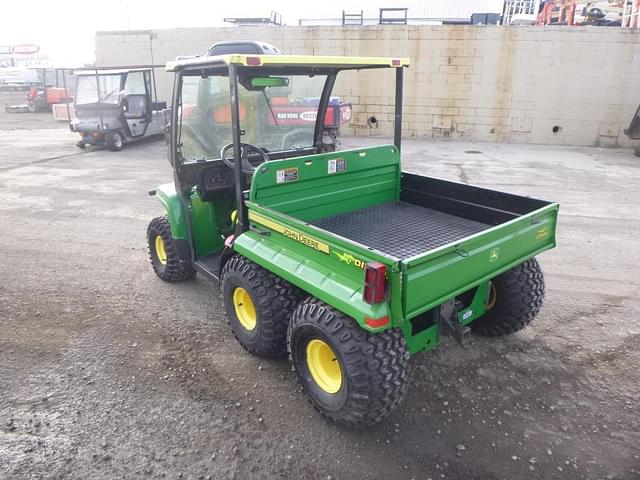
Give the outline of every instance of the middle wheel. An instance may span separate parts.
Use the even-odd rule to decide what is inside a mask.
[[[299,290],[286,281],[242,256],[236,255],[227,261],[223,269],[222,291],[225,306],[232,330],[239,343],[249,352],[262,357],[278,357],[286,354],[286,333],[289,322],[300,297]]]

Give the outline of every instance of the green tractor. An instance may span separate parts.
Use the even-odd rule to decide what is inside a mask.
[[[198,273],[219,282],[231,329],[242,347],[260,357],[288,356],[304,392],[319,412],[337,424],[359,429],[379,422],[397,406],[405,394],[409,378],[409,357],[437,346],[445,335],[464,343],[472,331],[488,337],[514,333],[530,323],[542,307],[545,281],[535,255],[555,246],[558,204],[404,172],[400,164],[403,76],[408,59],[247,54],[232,54],[180,60],[167,64],[167,70],[175,73],[170,145],[174,182],[153,190],[167,214],[152,220],[147,230],[151,262],[158,276],[169,283],[186,280]],[[341,72],[391,68],[395,75],[395,109],[385,119],[394,121],[394,144],[329,152],[323,144],[323,124],[334,84]],[[305,115],[308,124],[278,124],[276,104],[308,104],[307,98],[319,98]],[[307,128],[309,135],[298,135],[300,128]]]

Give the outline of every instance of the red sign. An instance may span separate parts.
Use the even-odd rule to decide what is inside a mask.
[[[40,46],[33,44],[23,44],[19,45],[15,45],[11,47],[11,52],[14,54],[30,55],[38,53],[40,50]]]
[[[317,117],[317,105],[274,105],[273,109],[275,120],[271,115],[268,122],[272,125],[313,125]],[[342,104],[340,107],[340,118],[335,118],[335,106],[329,105],[326,110],[324,126],[338,126],[338,123],[348,123],[351,119],[351,104]]]

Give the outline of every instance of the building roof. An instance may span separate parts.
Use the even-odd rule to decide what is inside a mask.
[[[398,57],[394,58],[378,57],[317,56],[309,55],[251,55],[232,54],[228,55],[189,58],[166,63],[166,71],[173,71],[200,67],[205,68],[234,64],[242,66],[306,67],[349,69],[396,67],[409,66],[409,59]]]
[[[142,71],[149,71],[152,69],[150,68],[100,68],[96,69],[87,69],[85,68],[73,71],[74,75],[81,76],[85,76],[92,75],[90,76],[101,75],[111,75],[127,73]]]
[[[441,24],[446,22],[457,23],[469,22],[473,14],[502,14],[504,0],[404,0],[400,2],[361,0],[351,0],[344,10],[348,14],[359,14],[361,10],[363,14],[362,25],[373,25],[378,24],[380,8],[390,7],[395,8],[400,7],[407,9],[407,24],[413,25],[428,24]],[[340,11],[332,11],[334,16],[321,18],[308,16],[301,16],[297,22],[301,25],[335,25],[342,24],[342,17],[338,15]]]
[[[503,0],[448,0],[444,1],[422,0],[405,1],[403,6],[408,8],[408,16],[412,18],[437,19],[469,19],[473,13],[502,13],[503,5]]]

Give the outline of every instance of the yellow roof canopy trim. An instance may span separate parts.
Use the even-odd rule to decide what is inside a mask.
[[[195,67],[207,68],[233,64],[244,66],[254,66],[309,67],[349,69],[395,67],[409,67],[409,59],[400,57],[359,57],[337,56],[289,55],[259,55],[231,54],[218,56],[198,57],[168,62],[166,66],[166,71],[176,71],[184,68]]]

